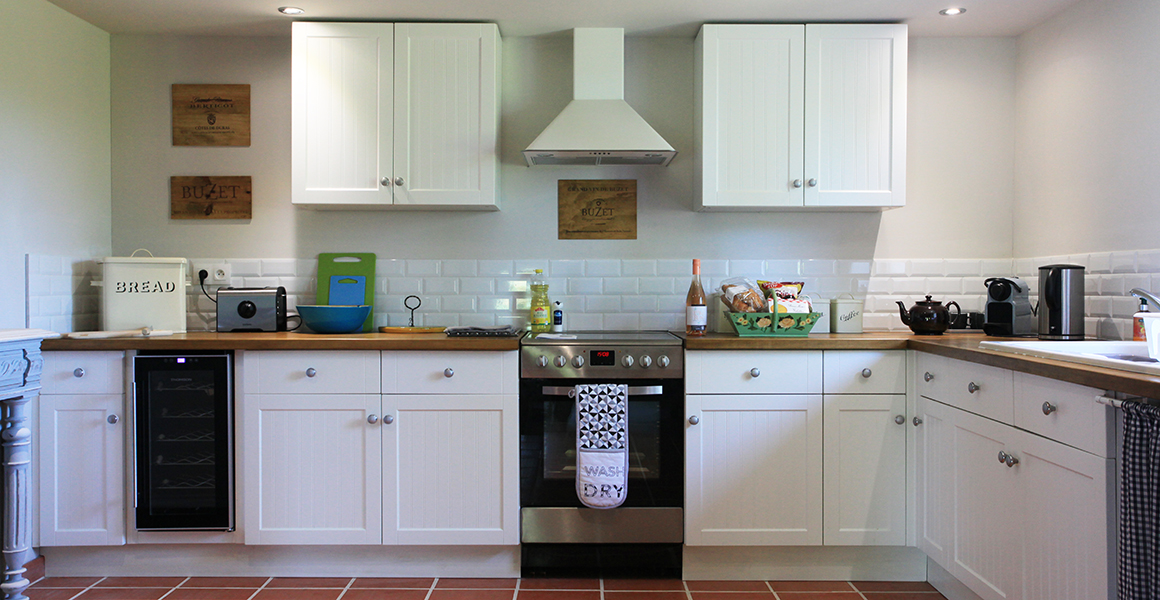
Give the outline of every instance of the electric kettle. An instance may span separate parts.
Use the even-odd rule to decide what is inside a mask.
[[[1038,310],[1038,338],[1044,340],[1083,340],[1085,311],[1084,296],[1085,267],[1080,265],[1066,264],[1053,264],[1039,267],[1039,288],[1040,296]]]

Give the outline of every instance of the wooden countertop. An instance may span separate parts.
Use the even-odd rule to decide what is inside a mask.
[[[350,334],[316,334],[285,332],[224,333],[212,332],[191,332],[182,334],[147,338],[63,339],[44,340],[41,349],[46,351],[61,350],[411,350],[506,351],[519,349],[519,337],[449,337],[443,333],[401,334],[368,333]]]
[[[934,336],[920,336],[902,332],[869,332],[860,334],[814,334],[801,338],[744,338],[729,334],[710,334],[697,338],[687,338],[679,332],[688,350],[915,350],[980,364],[1022,372],[1096,388],[1152,398],[1160,398],[1160,377],[1029,356],[979,349],[979,341],[1019,341],[1027,338],[995,338],[976,333],[957,332]],[[388,334],[378,333],[327,335],[284,332],[274,333],[237,333],[192,332],[155,338],[65,339],[47,339],[42,342],[42,351],[78,350],[407,350],[510,351],[519,349],[519,338],[450,338],[443,334]]]

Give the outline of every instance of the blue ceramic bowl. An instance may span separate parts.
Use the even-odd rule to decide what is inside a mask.
[[[298,305],[297,310],[302,319],[304,325],[316,333],[325,333],[332,334],[356,332],[361,330],[362,326],[372,309],[372,305]]]

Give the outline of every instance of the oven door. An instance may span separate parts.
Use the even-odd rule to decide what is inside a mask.
[[[683,538],[683,480],[684,474],[683,413],[683,386],[681,380],[603,381],[599,383],[624,383],[628,385],[629,476],[627,498],[620,508],[602,510],[583,507],[576,494],[576,422],[575,399],[567,394],[575,385],[589,381],[570,379],[528,379],[521,382],[520,408],[521,494],[522,541],[526,543],[544,543],[680,542]]]

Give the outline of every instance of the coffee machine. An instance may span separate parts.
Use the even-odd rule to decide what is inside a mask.
[[[1008,337],[1036,336],[1035,312],[1030,302],[1028,286],[1018,277],[996,277],[986,279],[984,283],[988,290],[984,313],[983,331],[986,335]]]
[[[1083,340],[1085,312],[1084,297],[1085,266],[1066,264],[1054,264],[1039,267],[1039,287],[1040,297],[1038,313],[1038,338],[1045,340]]]

